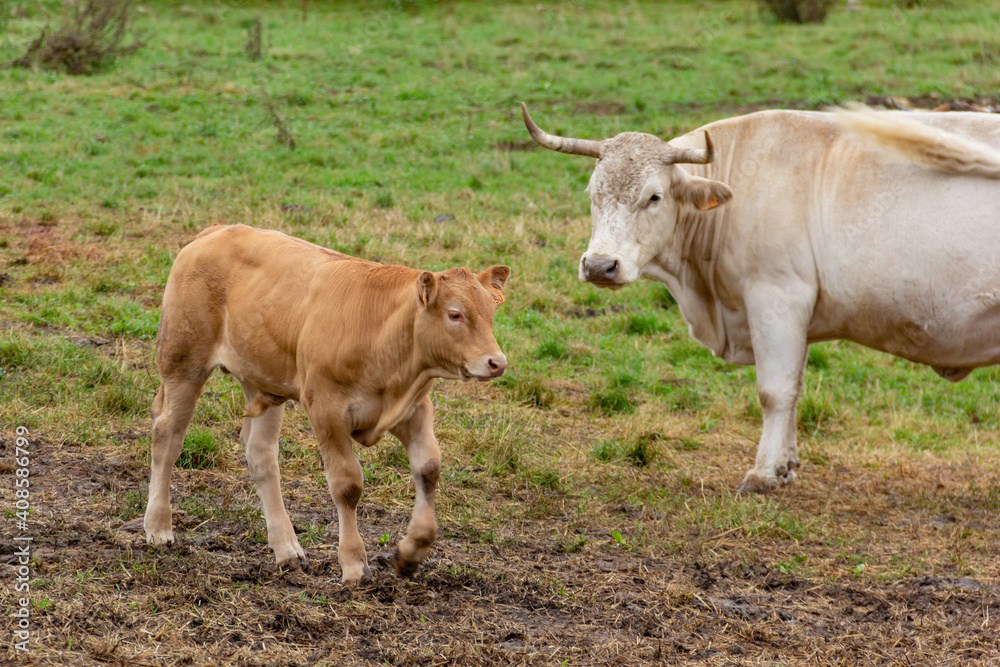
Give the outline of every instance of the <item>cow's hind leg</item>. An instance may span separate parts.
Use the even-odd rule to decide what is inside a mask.
[[[796,407],[802,388],[807,349],[806,332],[811,303],[806,295],[796,296],[785,290],[764,288],[747,299],[748,316],[757,370],[758,393],[763,415],[763,427],[754,467],[748,472],[739,488],[743,492],[760,492],[770,490],[793,481],[798,463],[796,436]]]
[[[154,545],[171,544],[174,540],[172,532],[172,512],[170,502],[170,482],[173,468],[183,445],[184,438],[204,382],[200,380],[195,382],[164,381],[158,390],[153,406],[153,418],[151,453],[151,470],[147,504],[143,522],[147,543]]]
[[[433,431],[433,408],[428,395],[417,407],[414,416],[391,431],[406,447],[416,491],[416,498],[413,514],[405,535],[398,545],[394,560],[395,570],[402,576],[410,576],[424,560],[437,535],[437,526],[435,514],[435,494],[440,472],[440,453],[437,439]]]
[[[262,505],[266,523],[268,542],[274,553],[278,565],[298,570],[306,565],[306,557],[295,535],[293,526],[284,506],[280,486],[279,450],[278,441],[284,413],[284,404],[268,406],[258,417],[246,417],[241,432],[241,441],[245,451],[249,469]],[[252,405],[258,393],[254,387],[244,384],[248,405]]]

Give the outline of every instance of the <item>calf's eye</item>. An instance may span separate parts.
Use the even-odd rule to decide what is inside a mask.
[[[463,314],[459,311],[455,310],[448,311],[448,316],[451,321],[459,323],[464,322],[464,318]]]
[[[659,194],[654,194],[650,197],[649,201],[650,203],[654,203],[660,201],[661,197]]]

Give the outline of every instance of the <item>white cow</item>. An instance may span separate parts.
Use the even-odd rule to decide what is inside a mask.
[[[615,289],[647,276],[665,283],[689,325],[691,334],[719,357],[734,364],[756,365],[763,426],[755,464],[739,486],[742,491],[764,491],[794,480],[797,465],[796,414],[809,343],[842,338],[933,367],[939,375],[956,383],[977,367],[1000,363],[1000,150],[1000,117],[987,114],[844,111],[836,112],[766,111],[716,122],[667,143],[649,134],[624,133],[601,142],[558,137],[539,130],[522,104],[523,118],[533,138],[545,148],[598,158],[590,183],[593,236],[579,266],[579,279]]]

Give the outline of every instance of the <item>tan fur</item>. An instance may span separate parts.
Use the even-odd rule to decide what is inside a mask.
[[[834,117],[842,127],[868,140],[892,149],[908,159],[932,166],[945,171],[996,178],[1000,178],[1000,152],[984,144],[911,120],[900,114],[881,113],[862,106],[855,106],[850,109],[833,109]]]
[[[221,368],[241,382],[248,402],[241,438],[267,521],[268,539],[279,565],[299,566],[306,561],[281,500],[277,442],[286,400],[300,400],[316,433],[340,524],[340,559],[345,583],[355,583],[368,573],[364,546],[357,529],[355,507],[364,481],[350,441],[373,446],[390,430],[407,448],[418,492],[412,523],[397,550],[399,571],[413,571],[425,557],[437,531],[432,502],[437,477],[440,461],[429,394],[435,378],[490,380],[503,374],[507,363],[492,334],[496,292],[509,278],[509,267],[495,266],[477,275],[465,268],[429,272],[359,260],[282,234],[239,225],[209,227],[180,251],[165,287],[156,358],[162,384],[154,399],[151,480],[144,526],[151,545],[173,542],[168,482],[201,389],[213,368]]]

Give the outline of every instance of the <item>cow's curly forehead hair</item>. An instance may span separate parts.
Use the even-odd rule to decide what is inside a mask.
[[[644,133],[626,132],[601,142],[601,156],[598,160],[588,188],[593,201],[599,205],[605,202],[612,201],[628,205],[634,205],[639,197],[639,191],[650,176],[663,168],[664,164],[662,159],[664,143],[660,138]]]

